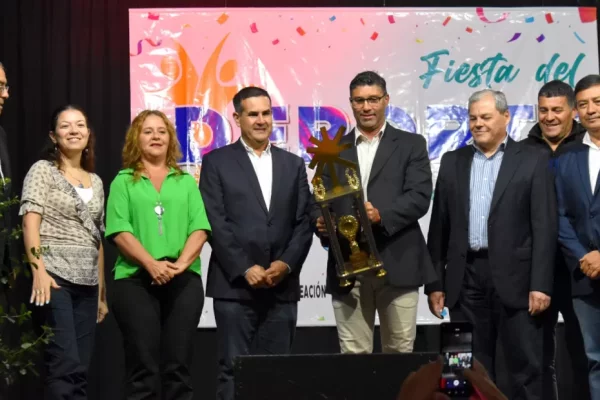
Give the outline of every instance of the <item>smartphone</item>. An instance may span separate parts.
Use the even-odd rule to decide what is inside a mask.
[[[441,324],[441,348],[440,352],[444,359],[444,365],[440,382],[440,391],[452,398],[467,398],[472,395],[473,390],[472,386],[464,377],[462,371],[472,367],[473,363],[473,356],[472,339],[473,331],[472,324],[465,322],[447,322]]]

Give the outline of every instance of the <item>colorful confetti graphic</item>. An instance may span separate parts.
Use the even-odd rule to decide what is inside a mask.
[[[146,39],[139,40],[137,43],[137,51],[138,52],[134,53],[129,52],[131,57],[137,56],[142,53],[142,42],[146,41],[149,45],[153,47],[157,47],[161,45],[162,41],[161,40],[157,40],[156,42],[149,38],[144,38]]]
[[[513,35],[513,36],[507,43],[513,42],[520,38],[521,34],[522,33],[518,32]]]

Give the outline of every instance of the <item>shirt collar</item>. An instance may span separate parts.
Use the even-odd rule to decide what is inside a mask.
[[[243,137],[240,136],[240,140],[242,144],[248,153],[254,153],[254,149],[249,146],[244,140]],[[265,153],[269,155],[271,154],[271,143],[270,140],[264,152]]]
[[[591,139],[589,132],[586,132],[583,138],[582,143],[596,150],[600,150],[600,147],[595,144]]]
[[[494,155],[499,151],[504,151],[508,141],[509,136],[507,132],[504,140],[503,141],[497,149]],[[471,137],[468,142],[468,144],[471,144],[475,150],[481,153],[484,153],[476,144],[473,138],[474,137]]]
[[[355,144],[356,146],[360,143],[365,140],[370,140],[357,128],[354,130],[356,131]],[[376,137],[380,140],[381,140],[385,131],[388,122],[384,122],[384,124],[379,132],[375,137]]]
[[[117,175],[134,175],[135,171],[133,168],[125,168],[127,169],[123,169],[118,172]],[[173,174],[177,173],[177,170],[176,169],[171,167],[168,172],[167,176],[173,175]],[[144,174],[140,175],[147,178],[148,177]]]

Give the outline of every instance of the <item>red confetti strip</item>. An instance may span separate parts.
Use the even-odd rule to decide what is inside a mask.
[[[151,13],[148,14],[148,19],[151,20],[159,20],[160,17],[159,14]]]
[[[302,27],[298,27],[296,30],[300,36],[304,36],[306,32],[304,31]]]
[[[162,41],[160,40],[159,40],[155,42],[151,39],[149,38],[144,38],[146,39],[139,40],[137,43],[137,53],[134,53],[136,54],[130,52],[130,56],[132,57],[141,54],[142,50],[142,42],[145,41],[151,45],[153,47],[157,47],[161,45]]]
[[[372,39],[370,40],[376,40],[378,36],[379,36],[377,32],[373,32],[373,33],[370,38]]]
[[[228,20],[229,16],[225,13],[223,13],[217,20],[218,23],[222,25],[223,24]]]
[[[395,23],[395,19],[393,15],[388,15],[388,20],[390,24],[394,24]]]
[[[276,45],[280,42],[279,39],[276,39],[271,42],[273,43],[271,44]]]
[[[550,24],[554,22],[551,13],[546,13],[545,16],[545,18],[548,24]]]
[[[362,25],[365,25],[365,23],[363,19],[364,18],[360,18],[360,23],[361,21]]]
[[[253,23],[250,25],[250,29],[252,33],[257,33],[258,31],[256,23]]]
[[[468,33],[472,33],[473,31],[474,30],[470,27],[467,27],[466,30]]]
[[[450,22],[451,18],[451,16],[447,16],[442,25],[445,26]]]
[[[509,13],[507,12],[503,13],[501,17],[498,20],[494,21],[490,21],[485,15],[484,11],[482,7],[476,7],[476,12],[480,20],[487,23],[498,23],[503,21],[507,19],[509,15]]]
[[[596,12],[596,8],[594,7],[579,7],[579,9],[578,9],[581,22],[584,23],[588,23],[596,21],[597,17]]]

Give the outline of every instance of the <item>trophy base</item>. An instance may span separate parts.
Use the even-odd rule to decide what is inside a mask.
[[[376,277],[381,278],[386,276],[387,275],[387,271],[385,269],[381,268],[376,274]]]
[[[387,275],[387,271],[383,267],[383,263],[375,258],[374,256],[369,256],[364,252],[362,251],[359,253],[352,254],[349,261],[345,263],[345,269],[344,273],[338,275],[340,282],[340,287],[348,287],[351,283],[349,278],[368,273],[374,273],[376,277],[381,278]]]
[[[369,264],[369,258],[367,254],[363,251],[361,251],[350,255],[349,259],[352,266],[352,272],[360,271],[363,270],[371,268]]]
[[[342,279],[340,282],[339,286],[342,287],[347,287],[351,285],[353,283],[350,280],[346,279]]]

